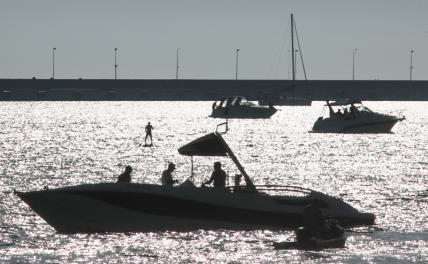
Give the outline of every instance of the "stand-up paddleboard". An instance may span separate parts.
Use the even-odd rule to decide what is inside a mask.
[[[140,147],[154,147],[153,143],[149,144],[145,143],[138,143],[137,145]]]

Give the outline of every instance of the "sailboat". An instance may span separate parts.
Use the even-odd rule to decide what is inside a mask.
[[[295,25],[294,18],[293,14],[291,14],[291,28],[292,60],[292,82],[291,89],[293,94],[292,96],[280,95],[271,95],[270,97],[259,100],[259,105],[277,105],[300,106],[310,106],[312,102],[310,99],[299,97],[294,96],[295,87],[296,67],[296,62],[294,44],[294,31],[296,28],[296,34],[300,52],[300,57],[302,62],[305,79],[306,81],[306,73],[305,68],[303,63],[303,59],[297,33],[297,29]]]

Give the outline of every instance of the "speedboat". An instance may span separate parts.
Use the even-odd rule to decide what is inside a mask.
[[[400,117],[374,112],[362,104],[362,101],[350,100],[337,100],[335,101],[327,101],[322,114],[313,125],[312,132],[331,133],[389,133],[396,123],[405,119],[404,117]],[[324,117],[325,108],[328,108],[328,116]]]
[[[258,101],[259,105],[265,105],[284,106],[311,106],[312,102],[310,99],[302,98],[303,97],[285,96],[277,96],[279,97],[275,97],[268,99],[263,99]]]
[[[246,100],[246,98],[241,96],[231,96],[233,97],[223,98],[217,102],[217,101],[213,103],[212,108],[212,112],[210,117],[219,118],[255,118],[253,119],[269,118],[278,111],[272,105],[268,107],[260,106]]]
[[[281,229],[301,226],[304,207],[316,200],[322,205],[323,214],[332,216],[345,226],[366,225],[374,224],[375,216],[370,213],[362,213],[341,199],[316,191],[296,186],[254,185],[252,181],[224,139],[221,132],[213,132],[199,138],[177,149],[181,155],[191,156],[192,163],[190,177],[178,186],[165,186],[153,184],[123,183],[105,183],[87,184],[51,189],[23,192],[14,192],[51,226],[61,233],[127,232],[145,232],[166,230],[183,231],[202,229],[229,229],[238,230],[261,229]],[[245,180],[245,185],[229,185],[224,188],[197,187],[194,183],[193,156],[226,156],[230,157]]]

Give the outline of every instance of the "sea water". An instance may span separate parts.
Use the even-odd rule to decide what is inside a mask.
[[[14,194],[13,190],[26,191],[89,183],[114,182],[127,164],[134,168],[132,182],[158,183],[161,173],[170,161],[178,165],[173,177],[181,181],[189,178],[191,169],[190,159],[179,155],[177,149],[186,143],[214,130],[224,120],[209,118],[211,102],[1,102],[0,107],[0,174],[0,262],[11,263],[302,263],[422,263],[428,261],[428,115],[425,102],[367,102],[366,106],[378,112],[404,115],[407,119],[397,124],[389,134],[321,134],[308,132],[322,111],[323,102],[314,102],[311,107],[283,107],[269,120],[229,120],[230,131],[224,137],[256,184],[277,184],[302,186],[340,197],[362,211],[376,214],[376,226],[349,229],[345,248],[316,251],[275,251],[272,242],[295,239],[292,230],[277,231],[265,230],[243,231],[217,230],[199,230],[191,232],[167,232],[108,234],[59,234]],[[238,172],[233,163],[225,157],[194,157],[195,184],[208,179],[214,161],[221,161],[228,174],[233,175]],[[144,128],[148,121],[153,125],[153,147],[144,147]]]

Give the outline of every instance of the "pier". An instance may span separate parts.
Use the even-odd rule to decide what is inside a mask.
[[[34,79],[0,79],[0,100],[5,101],[102,101],[186,101],[215,100],[221,97],[236,95],[246,96],[248,100],[256,100],[280,95],[302,97],[314,100],[322,100],[340,98],[353,98],[362,100],[389,101],[428,101],[428,81],[365,80],[298,80],[293,83],[291,80],[235,80],[173,79],[119,79],[115,80],[109,79]]]

